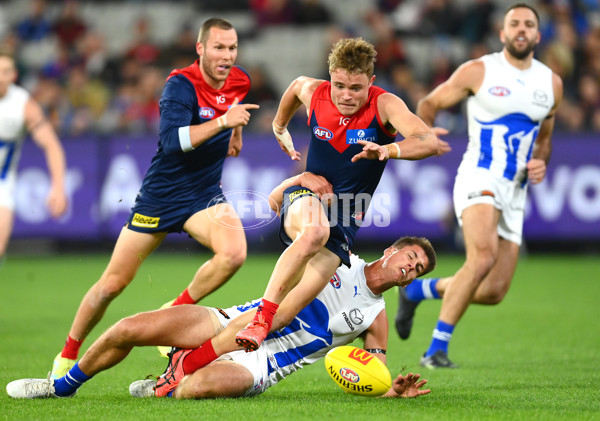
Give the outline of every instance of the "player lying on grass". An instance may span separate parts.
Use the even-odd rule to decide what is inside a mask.
[[[256,396],[303,366],[318,361],[332,348],[350,343],[360,336],[364,342],[364,348],[385,362],[389,327],[382,293],[395,286],[404,287],[414,279],[433,270],[436,263],[435,251],[427,238],[403,237],[386,249],[378,260],[368,263],[355,255],[351,256],[351,268],[340,266],[328,284],[314,300],[301,310],[288,326],[271,333],[256,352],[233,351],[198,369],[199,363],[194,360],[196,348],[215,335],[213,343],[216,352],[235,349],[234,336],[247,317],[252,317],[259,300],[240,306],[224,309],[185,305],[141,313],[121,320],[104,333],[88,350],[81,359],[64,377],[57,379],[22,379],[11,382],[6,387],[8,395],[15,398],[72,397],[81,385],[96,374],[121,362],[135,346],[173,345],[168,368],[159,379],[165,387],[157,387],[157,380],[139,380],[130,385],[130,393],[136,397],[165,396],[200,399],[204,398]],[[427,383],[417,374],[410,373],[405,376],[398,375],[385,397],[415,397],[429,393],[430,389],[420,389]],[[277,315],[296,310],[288,308],[290,303],[297,302],[298,291],[294,288],[282,303]],[[228,326],[229,335],[217,335]]]

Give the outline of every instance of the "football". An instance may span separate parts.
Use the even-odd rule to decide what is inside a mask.
[[[341,346],[333,349],[328,352],[325,357],[325,364],[327,371],[330,376],[345,392],[358,395],[375,397],[383,395],[391,388],[392,382],[390,372],[381,360],[363,349],[351,346]]]

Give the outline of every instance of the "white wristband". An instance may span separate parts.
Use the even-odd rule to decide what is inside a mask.
[[[388,147],[388,150],[390,154],[390,158],[399,159],[401,156],[401,150],[399,146],[396,142],[392,142],[394,143],[389,144],[395,146],[396,150],[396,155],[394,156],[393,157],[391,151]]]
[[[218,125],[219,129],[223,129],[227,128],[227,118],[225,113],[224,115],[220,116],[217,120]]]

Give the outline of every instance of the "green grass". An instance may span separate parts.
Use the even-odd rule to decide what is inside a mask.
[[[166,399],[133,399],[127,393],[129,383],[150,374],[161,374],[166,363],[153,348],[137,348],[123,363],[99,375],[81,388],[74,399],[32,400],[13,400],[0,391],[0,419],[13,420],[119,419],[124,420],[195,418],[220,421],[252,417],[256,419],[342,419],[346,420],[425,419],[535,419],[600,419],[600,263],[592,256],[532,255],[521,259],[511,290],[502,304],[495,307],[472,306],[456,330],[450,348],[450,357],[462,368],[449,371],[428,371],[418,366],[419,357],[427,347],[439,310],[439,301],[426,302],[418,308],[412,337],[403,343],[392,331],[388,352],[391,373],[417,371],[430,381],[431,395],[411,400],[392,400],[365,398],[344,394],[327,375],[321,362],[306,368],[256,398],[200,401],[178,401]],[[45,376],[56,353],[60,350],[81,297],[104,269],[109,255],[82,254],[56,257],[10,257],[0,270],[0,295],[3,299],[0,314],[0,383],[2,387],[16,378]],[[84,349],[105,329],[120,318],[138,312],[157,308],[180,292],[207,256],[189,252],[177,254],[156,254],[145,262],[135,280],[109,308],[103,320],[86,341]],[[207,305],[230,306],[261,295],[276,258],[270,255],[252,255],[239,273],[226,285],[204,301]],[[436,274],[443,276],[454,272],[462,262],[458,256],[441,256]],[[396,310],[396,290],[385,295],[391,320]]]

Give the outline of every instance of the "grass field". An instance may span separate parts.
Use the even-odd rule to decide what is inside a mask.
[[[403,343],[393,332],[388,349],[389,368],[392,373],[417,371],[430,381],[431,395],[412,400],[363,398],[344,394],[327,375],[321,362],[308,367],[256,398],[201,401],[178,401],[167,399],[136,399],[129,396],[127,389],[130,383],[149,374],[161,374],[166,364],[153,348],[135,349],[123,363],[99,375],[82,387],[75,399],[13,400],[5,394],[4,387],[11,380],[26,377],[44,377],[50,369],[53,358],[60,349],[82,296],[103,270],[108,258],[105,254],[83,254],[55,257],[10,257],[0,270],[0,294],[2,301],[0,312],[0,420],[18,420],[117,419],[121,420],[172,419],[306,419],[380,420],[409,418],[446,420],[469,419],[551,420],[556,419],[600,420],[600,263],[593,256],[531,255],[521,259],[511,290],[503,303],[495,307],[472,306],[456,330],[450,348],[450,357],[462,368],[448,371],[429,371],[418,366],[419,357],[427,347],[441,302],[428,301],[419,307],[412,337]],[[206,256],[190,252],[177,254],[156,254],[145,262],[135,280],[109,308],[103,320],[84,344],[84,350],[105,329],[120,318],[133,313],[157,308],[182,290]],[[276,258],[270,255],[251,255],[243,268],[228,284],[205,300],[206,305],[230,306],[261,295]],[[442,276],[455,271],[462,262],[458,256],[441,256],[435,274]],[[397,291],[389,291],[386,296],[389,316],[392,320],[396,309]]]

